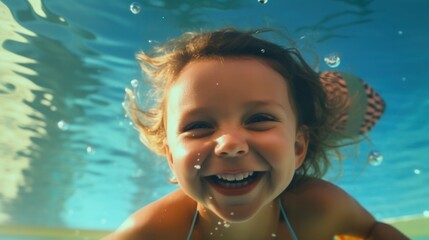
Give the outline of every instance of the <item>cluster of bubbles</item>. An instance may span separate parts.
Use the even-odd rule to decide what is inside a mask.
[[[265,4],[269,1],[267,0],[258,0],[258,3],[263,4]]]
[[[377,166],[381,164],[383,160],[383,158],[382,154],[378,151],[371,151],[368,156],[368,163],[373,166]]]
[[[334,68],[338,67],[340,65],[341,61],[340,57],[339,56],[335,54],[332,54],[324,58],[324,61],[329,67]]]
[[[141,8],[142,8],[140,3],[138,2],[134,2],[130,4],[130,11],[134,14],[139,14],[141,10]]]

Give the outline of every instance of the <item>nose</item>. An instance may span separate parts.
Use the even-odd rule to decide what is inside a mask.
[[[248,153],[249,149],[248,145],[246,141],[242,136],[230,134],[225,134],[216,139],[215,155],[222,157],[237,157],[245,155]]]

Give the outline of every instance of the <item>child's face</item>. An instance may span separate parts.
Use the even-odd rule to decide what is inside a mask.
[[[289,100],[287,83],[285,79],[262,60],[249,58],[233,59],[221,60],[204,60],[192,62],[185,67],[167,94],[167,155],[170,166],[184,192],[220,217],[230,221],[243,221],[252,217],[261,209],[271,203],[289,184],[296,168],[300,166],[305,156],[307,145],[307,138],[297,130],[296,116]]]

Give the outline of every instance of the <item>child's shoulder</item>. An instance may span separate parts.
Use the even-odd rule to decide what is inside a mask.
[[[360,236],[365,236],[368,231],[375,221],[374,217],[367,211],[351,196],[339,187],[334,184],[322,179],[310,178],[306,178],[301,181],[283,195],[283,201],[287,207],[289,204],[294,207],[289,210],[301,221],[300,225],[304,226],[308,223],[310,225],[315,222],[324,223],[319,230],[328,234],[352,234]]]
[[[140,239],[174,239],[181,236],[186,236],[190,224],[196,210],[196,203],[180,190],[174,192],[142,208],[129,217],[115,232],[105,238],[104,240],[114,240],[119,239],[123,240]]]

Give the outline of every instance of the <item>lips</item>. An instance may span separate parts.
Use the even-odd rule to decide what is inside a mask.
[[[224,195],[230,196],[241,195],[245,194],[253,190],[253,189],[257,184],[262,177],[264,172],[243,172],[245,173],[233,174],[220,174],[207,177],[209,183],[215,190]]]

